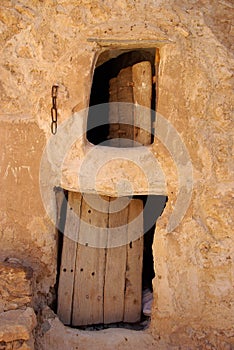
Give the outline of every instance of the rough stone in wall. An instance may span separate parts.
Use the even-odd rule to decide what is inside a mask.
[[[33,273],[31,268],[24,267],[17,262],[0,262],[0,277],[1,275],[0,284],[0,312],[17,309],[30,305],[32,301],[32,277]]]
[[[36,320],[36,316],[32,308],[27,308],[24,310],[13,310],[1,313],[0,316],[0,350],[34,350],[34,344],[33,331],[36,326],[37,322]]]

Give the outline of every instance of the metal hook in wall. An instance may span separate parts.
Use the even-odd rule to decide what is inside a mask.
[[[58,85],[53,85],[52,88],[51,97],[52,95],[52,100],[51,117],[52,120],[51,125],[51,132],[54,136],[56,134],[57,130],[57,121],[58,117],[57,112],[57,99]]]

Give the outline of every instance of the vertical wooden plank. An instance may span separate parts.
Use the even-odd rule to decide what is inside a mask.
[[[130,242],[127,248],[127,257],[126,280],[125,300],[124,313],[124,322],[138,322],[141,317],[141,309],[142,287],[142,273],[143,251],[143,200],[133,199],[130,203],[129,207],[128,222],[128,239]],[[136,237],[140,237],[137,240]]]
[[[64,233],[63,246],[61,263],[59,284],[58,289],[58,305],[57,312],[60,319],[64,324],[69,325],[71,324],[72,305],[73,291],[75,264],[77,244],[77,236],[79,228],[79,224],[81,196],[79,193],[69,192],[68,199],[67,212],[66,223]]]
[[[115,105],[113,105],[110,109],[109,119],[110,123],[118,123],[110,127],[110,138],[117,138],[120,140],[112,141],[112,145],[118,147],[128,147],[132,146],[133,142],[133,135],[134,131],[133,122],[133,108],[132,101],[133,103],[132,80],[132,67],[128,67],[121,70],[120,71],[117,77],[110,80],[110,87],[109,91],[110,95],[109,100],[111,102],[123,102]]]
[[[103,296],[104,282],[105,260],[105,248],[102,247],[107,244],[107,234],[108,218],[109,200],[107,196],[106,200],[96,195],[85,195],[82,200],[80,229],[79,234],[79,241],[77,250],[76,267],[74,287],[73,306],[72,325],[76,326],[103,323]]]
[[[151,142],[151,110],[152,88],[152,76],[151,63],[148,61],[144,61],[133,65],[132,69],[133,91],[133,101],[135,105],[134,114],[134,140],[139,143],[143,145],[149,145]],[[142,108],[141,106],[146,107],[148,108]]]
[[[119,120],[120,126],[119,133],[120,143],[120,147],[130,147],[133,145],[134,127],[133,112],[133,108],[132,101],[133,103],[132,72],[132,68],[131,66],[121,70],[118,75],[118,82],[117,80],[118,88],[118,102],[122,102],[122,104],[119,104]]]
[[[108,247],[106,253],[106,268],[105,275],[104,298],[104,323],[109,324],[107,323],[119,322],[123,321],[124,309],[124,297],[125,281],[126,259],[126,245],[121,245],[124,243],[123,238],[119,240],[119,233],[123,237],[123,231],[127,237],[127,230],[128,206],[123,209],[116,212],[112,213],[113,209],[115,206],[115,202],[110,201],[109,227],[108,238]],[[114,233],[110,228],[115,228]],[[114,248],[110,248],[110,246],[115,246]],[[118,200],[121,201],[120,197]]]
[[[109,108],[109,124],[110,122],[109,131],[109,142],[110,146],[117,147],[119,147],[119,122],[118,101],[118,79],[116,78],[112,78],[109,83],[109,102],[116,102],[114,103],[110,103]]]

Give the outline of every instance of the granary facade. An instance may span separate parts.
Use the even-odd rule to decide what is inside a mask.
[[[231,208],[232,154],[231,108],[232,88],[232,17],[233,5],[231,1],[186,1],[180,0],[96,1],[56,0],[13,1],[3,0],[0,7],[1,51],[1,104],[0,108],[1,158],[1,241],[0,262],[1,274],[0,327],[1,345],[6,350],[10,345],[14,349],[96,349],[98,345],[103,349],[230,349],[234,348],[233,271],[233,237]],[[107,241],[89,244],[86,239],[70,237],[77,256],[85,245],[98,250],[97,260],[92,260],[93,250],[83,254],[84,262],[70,266],[73,246],[65,252],[66,242],[61,244],[58,224],[62,214],[61,193],[67,196],[68,203],[76,212],[76,220],[69,211],[65,225],[74,226],[84,213],[91,210],[97,194],[104,200],[98,206],[109,203],[103,214],[84,219],[95,227],[110,229],[111,225],[127,227],[130,216],[143,211],[134,201],[128,204],[128,215],[123,211],[109,219],[113,198],[124,198],[132,195],[137,204],[140,196],[168,196],[166,207],[157,221],[153,244],[154,269],[153,290],[154,297],[151,320],[147,328],[139,331],[123,328],[110,328],[98,331],[74,328],[84,322],[77,318],[81,311],[75,311],[76,299],[61,305],[69,293],[83,293],[87,306],[87,287],[84,281],[79,292],[84,263],[93,264],[90,271],[99,282],[121,274],[121,263],[124,259],[123,274],[131,254],[122,248],[139,240],[136,252],[129,266],[142,266],[142,234],[125,242],[113,243],[110,249],[120,249],[117,254],[108,255]],[[106,136],[104,128],[88,132],[97,113],[94,105],[113,102],[114,125]],[[106,70],[110,62],[117,62],[119,75],[110,76]],[[100,249],[104,249],[105,271],[110,270],[110,277],[100,272]],[[128,232],[144,231],[141,217]],[[121,145],[122,135],[141,146]],[[125,310],[134,308],[139,301],[134,303],[123,297]],[[115,103],[129,103],[127,110],[116,112]],[[118,144],[98,145],[116,137]],[[129,312],[118,322],[134,320]],[[68,286],[73,279],[78,281],[78,290]],[[109,96],[102,100],[106,92],[105,81],[109,84]],[[149,131],[150,135],[135,131],[142,128]],[[98,301],[105,299],[105,287],[102,283],[103,294]],[[97,302],[92,304],[90,316],[96,307]],[[125,118],[134,115],[134,122]],[[95,76],[101,74],[95,86]],[[72,274],[67,277],[68,265]],[[108,315],[100,323],[112,318]],[[121,288],[126,293],[127,283]],[[81,202],[81,194],[87,198]]]

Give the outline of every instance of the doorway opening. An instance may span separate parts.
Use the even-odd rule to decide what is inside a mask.
[[[100,198],[96,195],[89,195],[61,190],[59,200],[57,200],[58,214],[59,240],[56,307],[58,315],[62,322],[67,325],[84,329],[101,329],[116,326],[140,330],[144,328],[146,324],[150,319],[149,315],[144,316],[142,305],[142,294],[145,289],[152,291],[152,280],[154,276],[154,267],[152,246],[156,221],[163,211],[166,203],[166,196],[135,196],[131,198],[123,197],[118,198],[104,197]],[[112,234],[111,229],[116,229]],[[117,208],[114,207],[117,200]]]
[[[56,310],[59,317],[64,324],[74,327],[101,329],[115,325],[133,329],[143,329],[145,320],[150,321],[151,305],[145,310],[144,303],[145,290],[148,294],[145,301],[152,304],[152,280],[155,275],[153,253],[152,247],[153,243],[156,221],[163,211],[167,200],[167,196],[145,195],[114,197],[60,190],[65,198],[57,200],[58,224],[59,230]],[[117,147],[126,147],[147,146],[153,143],[153,131],[157,101],[157,93],[158,49],[147,48],[132,50],[111,50],[103,52],[98,59],[94,73],[87,124],[87,140],[94,145]]]
[[[105,52],[99,56],[94,73],[90,99],[90,107],[87,124],[87,137],[88,141],[95,145],[102,145],[116,147],[131,147],[151,144],[153,141],[153,127],[155,119],[156,101],[156,89],[157,79],[155,65],[155,60],[157,49],[147,48],[149,49],[125,50],[114,50]],[[102,105],[101,109],[92,108],[97,105]],[[141,106],[146,108],[139,108]]]

